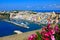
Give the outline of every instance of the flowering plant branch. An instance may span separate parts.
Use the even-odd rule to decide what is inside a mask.
[[[36,32],[36,34],[32,34],[28,39],[29,40],[60,40],[60,24],[56,25],[53,27],[52,28],[51,24],[49,24],[45,27],[43,27],[41,32]]]

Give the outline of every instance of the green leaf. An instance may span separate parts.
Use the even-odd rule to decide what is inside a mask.
[[[56,40],[60,40],[60,35],[56,34],[54,35],[56,39]]]
[[[42,40],[41,35],[39,32],[36,32],[36,33],[38,37],[37,38],[38,40]]]
[[[60,24],[58,24],[59,29],[60,28]]]

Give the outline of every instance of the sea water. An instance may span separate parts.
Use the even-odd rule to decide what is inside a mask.
[[[22,23],[22,22],[26,24],[26,25],[30,27],[28,28],[24,28],[13,24],[8,22],[2,21],[0,21],[0,37],[11,35],[13,35],[15,30],[18,30],[22,32],[26,32],[30,31],[37,30],[43,27],[41,27],[41,26],[33,22],[26,21],[24,20],[20,20],[19,22],[15,20],[10,20],[15,22],[18,23]]]

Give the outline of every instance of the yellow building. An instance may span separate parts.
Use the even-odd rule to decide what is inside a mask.
[[[52,15],[52,18],[56,16],[55,12],[54,12],[50,15]]]
[[[37,21],[40,21],[41,19],[41,17],[39,15],[37,18]]]

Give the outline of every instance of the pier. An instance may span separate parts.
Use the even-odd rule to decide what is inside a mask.
[[[16,25],[20,27],[26,28],[30,28],[26,25],[22,26],[22,24],[20,24],[10,21],[7,20],[3,20],[3,21],[11,23]]]

